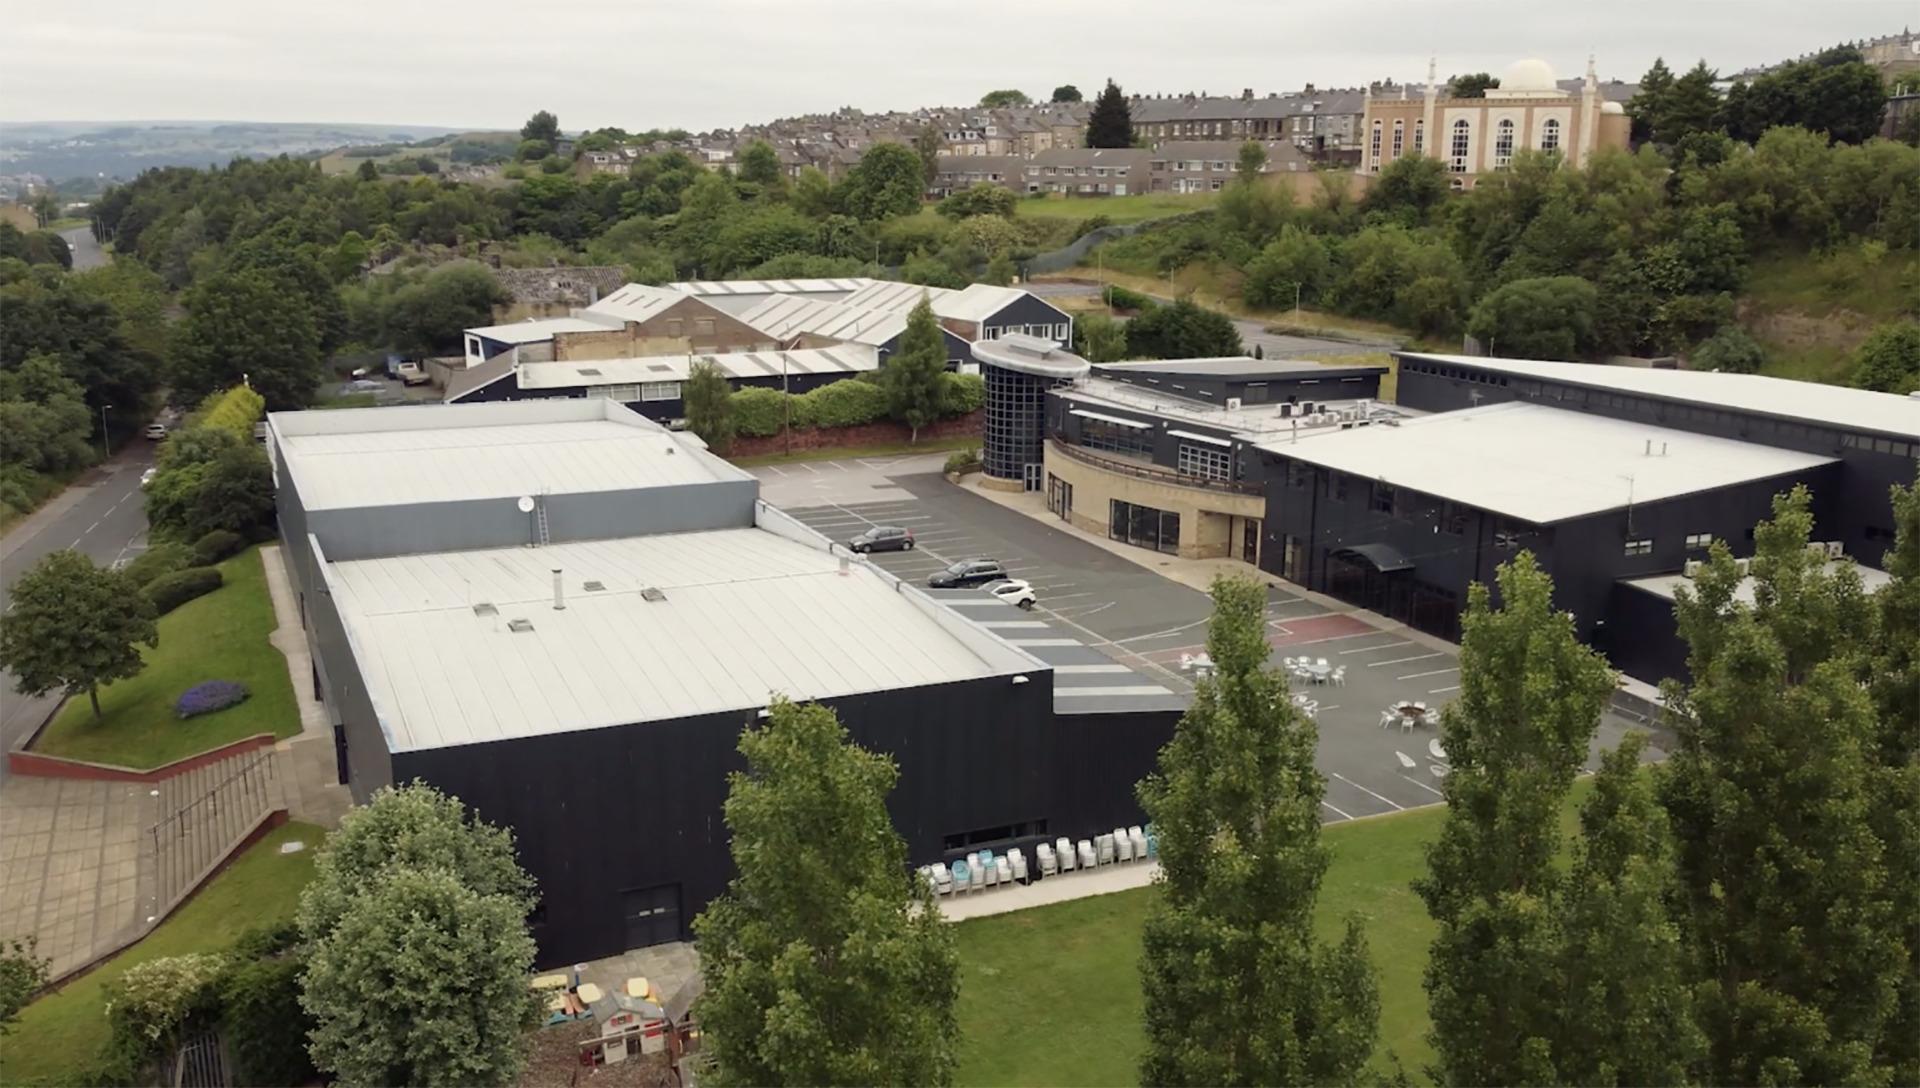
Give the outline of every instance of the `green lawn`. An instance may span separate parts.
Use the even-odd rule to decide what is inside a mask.
[[[1137,1083],[1143,1002],[1138,955],[1144,918],[1156,890],[1148,888],[958,923],[956,929],[964,967],[958,1014],[964,1045],[954,1082],[959,1085],[1129,1085]],[[1333,858],[1320,893],[1318,918],[1323,937],[1337,940],[1344,917],[1357,912],[1365,920],[1371,955],[1379,980],[1381,1019],[1374,1069],[1386,1074],[1394,1057],[1416,1079],[1433,1056],[1424,1036],[1429,1027],[1422,978],[1434,926],[1410,885],[1425,869],[1424,846],[1438,834],[1445,810],[1439,806],[1331,826],[1324,833]],[[1569,835],[1578,827],[1574,816],[1591,783],[1585,778],[1575,785],[1561,824]]]
[[[828,447],[797,451],[792,454],[768,454],[728,459],[735,465],[745,467],[785,464],[801,462],[944,452],[977,447],[982,443],[979,435],[935,439],[931,438],[915,444],[899,444],[840,447]]]
[[[1184,214],[1210,207],[1218,197],[1214,193],[1194,194],[1147,193],[1112,197],[1061,197],[1023,198],[1016,204],[1019,216],[1080,220],[1102,215],[1114,223],[1129,223]]]
[[[314,853],[326,832],[315,826],[291,822],[267,835],[140,942],[95,969],[25,1008],[14,1030],[0,1047],[0,1084],[12,1085],[70,1076],[78,1065],[89,1063],[105,1040],[104,987],[134,965],[163,957],[229,948],[244,931],[292,918],[300,891],[311,877]],[[304,851],[286,856],[278,852],[281,843],[297,839],[307,844]]]
[[[257,547],[219,564],[226,581],[221,590],[186,603],[160,619],[158,647],[143,652],[148,664],[139,674],[101,689],[102,718],[96,722],[86,697],[69,700],[35,746],[37,752],[146,770],[259,732],[288,737],[300,731],[299,714],[284,656],[267,641],[276,622]],[[182,721],[172,715],[177,696],[195,684],[216,678],[245,683],[252,696],[236,707]]]

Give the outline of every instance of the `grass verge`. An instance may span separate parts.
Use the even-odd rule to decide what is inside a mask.
[[[979,435],[931,439],[912,444],[905,443],[881,445],[826,447],[796,451],[791,454],[763,454],[727,459],[739,467],[753,467],[815,461],[946,452],[977,447],[982,442]]]
[[[96,722],[85,697],[68,700],[34,748],[45,754],[147,770],[259,732],[284,737],[300,732],[299,714],[284,655],[268,641],[276,622],[258,547],[242,552],[219,565],[226,582],[219,590],[185,604],[160,619],[158,646],[142,652],[147,664],[138,675],[101,689],[102,718]],[[174,717],[174,700],[191,685],[217,678],[245,683],[252,695],[235,707],[182,721]]]
[[[1140,978],[1139,953],[1144,920],[1158,889],[1148,888],[956,923],[964,970],[957,1015],[965,1044],[954,1079],[957,1085],[1129,1085],[1138,1083],[1138,1061],[1144,1049],[1140,1020],[1149,991]],[[1425,1037],[1430,1025],[1422,979],[1435,927],[1410,883],[1425,872],[1425,846],[1439,834],[1446,810],[1434,806],[1327,827],[1323,836],[1333,856],[1318,901],[1317,924],[1323,939],[1338,940],[1345,916],[1358,913],[1364,921],[1382,1000],[1373,1068],[1389,1075],[1395,1060],[1415,1078],[1434,1057]],[[1591,783],[1584,778],[1574,786],[1563,812],[1562,831],[1570,836],[1577,827],[1575,814]]]
[[[1185,214],[1209,207],[1217,200],[1217,193],[1192,194],[1147,193],[1118,196],[1022,198],[1015,207],[1020,217],[1082,220],[1101,215],[1117,225]]]
[[[263,837],[144,939],[91,971],[27,1006],[0,1051],[0,1083],[11,1085],[70,1077],[78,1067],[90,1064],[107,1037],[104,998],[106,986],[132,966],[164,957],[228,949],[246,930],[291,919],[301,890],[311,878],[314,854],[325,832],[317,826],[291,822]],[[279,854],[281,843],[302,840],[308,848],[296,854]]]

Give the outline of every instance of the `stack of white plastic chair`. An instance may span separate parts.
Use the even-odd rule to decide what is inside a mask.
[[[1077,843],[1079,866],[1084,869],[1093,869],[1097,863],[1097,857],[1093,843],[1087,839],[1081,839]]]
[[[1011,884],[1015,878],[1009,858],[1004,855],[994,857],[994,871],[1000,884]]]
[[[1056,840],[1055,850],[1059,860],[1060,869],[1062,873],[1073,871],[1076,867],[1077,855],[1073,844],[1067,837],[1061,837]]]
[[[1017,847],[1009,848],[1007,859],[1011,866],[1012,872],[1011,876],[1014,881],[1023,884],[1028,883],[1029,873],[1027,861],[1021,849]]]
[[[1097,864],[1101,865],[1112,864],[1116,858],[1112,833],[1105,833],[1097,836],[1095,840]]]
[[[1042,879],[1058,874],[1058,862],[1052,845],[1042,841],[1036,848],[1036,855],[1038,864],[1039,874]]]
[[[951,876],[953,883],[953,891],[956,893],[969,890],[971,886],[970,882],[971,876],[970,865],[963,859],[958,859],[951,863]]]
[[[1130,862],[1133,858],[1131,839],[1123,829],[1117,827],[1112,834],[1115,847],[1116,860],[1120,862]]]
[[[1135,860],[1145,860],[1148,856],[1147,840],[1141,827],[1136,825],[1128,828],[1128,836],[1132,845]]]
[[[928,867],[929,874],[935,893],[939,895],[950,895],[953,890],[953,883],[951,873],[945,865],[935,864]]]
[[[998,882],[998,873],[993,856],[990,851],[980,851],[975,856],[975,868],[983,874],[984,884],[989,887],[995,886]]]
[[[969,886],[971,891],[977,892],[986,886],[988,876],[983,865],[975,863],[969,867]]]

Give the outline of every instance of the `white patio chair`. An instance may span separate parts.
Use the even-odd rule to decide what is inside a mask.
[[[1006,885],[1013,883],[1014,877],[1014,871],[1008,856],[1002,855],[994,859],[993,871],[999,884]],[[1021,869],[1024,873],[1024,865]]]
[[[1390,729],[1395,722],[1401,715],[1394,711],[1389,710],[1387,711],[1382,711],[1380,717],[1380,726],[1384,729]]]
[[[1060,837],[1055,840],[1054,849],[1057,856],[1061,873],[1072,872],[1076,867],[1077,854],[1071,840],[1065,837]]]
[[[1128,829],[1128,835],[1133,847],[1135,858],[1139,860],[1145,860],[1148,856],[1147,840],[1142,828],[1136,824]]]
[[[1052,846],[1043,842],[1036,847],[1036,854],[1040,877],[1044,878],[1056,875],[1058,871],[1058,862]]]
[[[1087,839],[1082,839],[1077,843],[1079,866],[1083,869],[1094,869],[1097,864],[1097,857],[1093,843]]]
[[[1327,658],[1321,657],[1315,663],[1317,666],[1323,669],[1331,669],[1331,664]]]
[[[1448,767],[1436,764],[1430,765],[1429,769],[1431,774],[1438,778],[1445,778],[1448,773]]]
[[[1433,738],[1429,740],[1428,750],[1429,754],[1437,761],[1446,761],[1448,757],[1444,748],[1438,738]]]
[[[1113,833],[1116,861],[1121,862],[1131,862],[1133,858],[1131,838],[1124,829],[1116,828]]]
[[[1411,733],[1414,729],[1416,720],[1412,717],[1402,716],[1401,726],[1403,734]]]
[[[1112,833],[1104,833],[1095,838],[1097,864],[1102,865],[1112,864],[1115,859],[1115,848]]]
[[[1417,769],[1417,762],[1411,757],[1403,752],[1396,751],[1395,754],[1401,766],[1405,770],[1412,770]]]
[[[1346,666],[1343,665],[1335,668],[1331,676],[1332,683],[1336,686],[1344,686],[1347,671]]]

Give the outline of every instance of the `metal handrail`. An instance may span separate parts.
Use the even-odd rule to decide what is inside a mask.
[[[1263,494],[1263,489],[1256,485],[1239,481],[1220,480],[1183,474],[1157,466],[1150,466],[1121,459],[1101,456],[1083,447],[1064,442],[1057,438],[1049,437],[1048,444],[1063,456],[1097,468],[1169,485],[1255,496]]]

